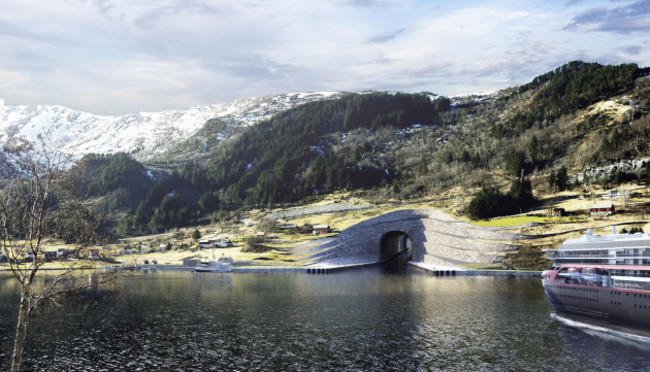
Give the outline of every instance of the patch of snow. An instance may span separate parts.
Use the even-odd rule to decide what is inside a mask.
[[[315,153],[319,155],[323,155],[325,150],[325,147],[321,145],[319,146],[311,146],[310,144],[310,152]]]
[[[0,145],[7,143],[34,142],[41,136],[48,147],[58,149],[78,159],[88,153],[98,153],[109,154],[119,152],[132,153],[137,160],[148,160],[165,152],[168,148],[198,132],[209,119],[220,119],[230,126],[250,126],[279,112],[306,103],[335,97],[342,94],[338,92],[314,92],[312,93],[293,93],[281,95],[245,98],[226,103],[195,107],[181,111],[173,110],[158,112],[142,112],[116,116],[106,116],[77,111],[61,106],[5,106],[0,112]],[[221,140],[226,139],[227,134],[219,134],[216,139]]]
[[[408,135],[413,134],[423,129],[425,127],[421,124],[414,124],[406,128],[404,128],[400,130],[395,133],[399,136],[404,136]]]

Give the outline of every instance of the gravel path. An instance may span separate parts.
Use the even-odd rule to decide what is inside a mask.
[[[333,203],[331,204],[327,204],[304,207],[299,207],[279,212],[274,212],[269,214],[270,217],[275,218],[289,219],[309,215],[315,215],[327,213],[332,213],[362,210],[375,208],[373,206],[352,204],[350,203]]]

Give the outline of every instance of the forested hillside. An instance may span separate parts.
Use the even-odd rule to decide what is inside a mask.
[[[369,161],[364,164],[359,163],[370,148],[348,151],[334,146],[345,142],[344,134],[361,129],[376,131],[389,127],[400,129],[415,123],[432,125],[437,121],[439,104],[432,103],[428,95],[383,94],[374,93],[359,95],[350,95],[334,101],[314,103],[278,115],[271,119],[260,123],[245,134],[236,139],[223,153],[206,163],[206,177],[214,189],[224,190],[223,199],[231,203],[244,202],[256,204],[296,201],[315,192],[327,192],[342,188],[352,189],[369,188],[390,182],[397,176],[393,164]]]
[[[86,156],[70,173],[77,181],[75,191],[83,198],[100,198],[106,211],[125,210],[128,216],[116,224],[118,233],[159,231],[191,223],[224,210],[301,202],[305,197],[324,194],[337,190],[356,190],[372,200],[402,200],[439,195],[450,190],[467,195],[483,190],[489,194],[534,203],[534,197],[559,187],[558,174],[563,175],[561,187],[572,187],[566,172],[574,173],[588,166],[650,155],[650,119],[650,78],[646,76],[649,71],[633,65],[604,66],[594,63],[572,62],[532,79],[530,83],[485,96],[469,96],[450,99],[429,94],[376,93],[348,94],[332,99],[309,103],[277,114],[246,129],[237,129],[227,138],[210,138],[224,133],[224,122],[209,120],[202,130],[201,155],[187,160],[184,164],[168,163],[166,171],[153,174],[126,154]],[[631,177],[620,176],[597,182],[620,182]]]
[[[635,79],[639,76],[640,71],[636,65],[603,66],[595,63],[586,63],[578,61],[574,61],[538,77],[531,82],[517,89],[518,94],[534,91],[533,97],[526,106],[516,111],[514,115],[504,123],[495,124],[492,129],[495,135],[512,134],[520,134],[534,125],[548,125],[564,115],[570,114],[602,100],[625,92],[633,88]]]

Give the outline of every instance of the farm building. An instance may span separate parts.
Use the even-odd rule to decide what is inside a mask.
[[[554,217],[561,217],[566,215],[566,210],[563,208],[553,208],[551,212],[551,216]]]
[[[591,216],[607,216],[611,215],[615,213],[615,208],[613,204],[609,203],[604,203],[602,204],[595,204],[590,207],[589,210]]]
[[[201,249],[210,248],[214,248],[214,243],[212,240],[208,239],[204,239],[199,241],[198,248]]]
[[[313,228],[313,234],[323,234],[331,232],[331,229],[329,225],[314,225]]]

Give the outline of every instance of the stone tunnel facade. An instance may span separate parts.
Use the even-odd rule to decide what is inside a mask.
[[[456,220],[437,210],[399,210],[365,221],[346,229],[334,238],[326,239],[323,243],[312,248],[311,265],[360,265],[378,263],[386,259],[382,252],[382,238],[388,233],[404,233],[410,238],[411,260],[440,266],[454,266],[464,263],[484,263],[497,262],[506,251],[519,248],[514,242],[522,238],[519,234],[486,229]]]

